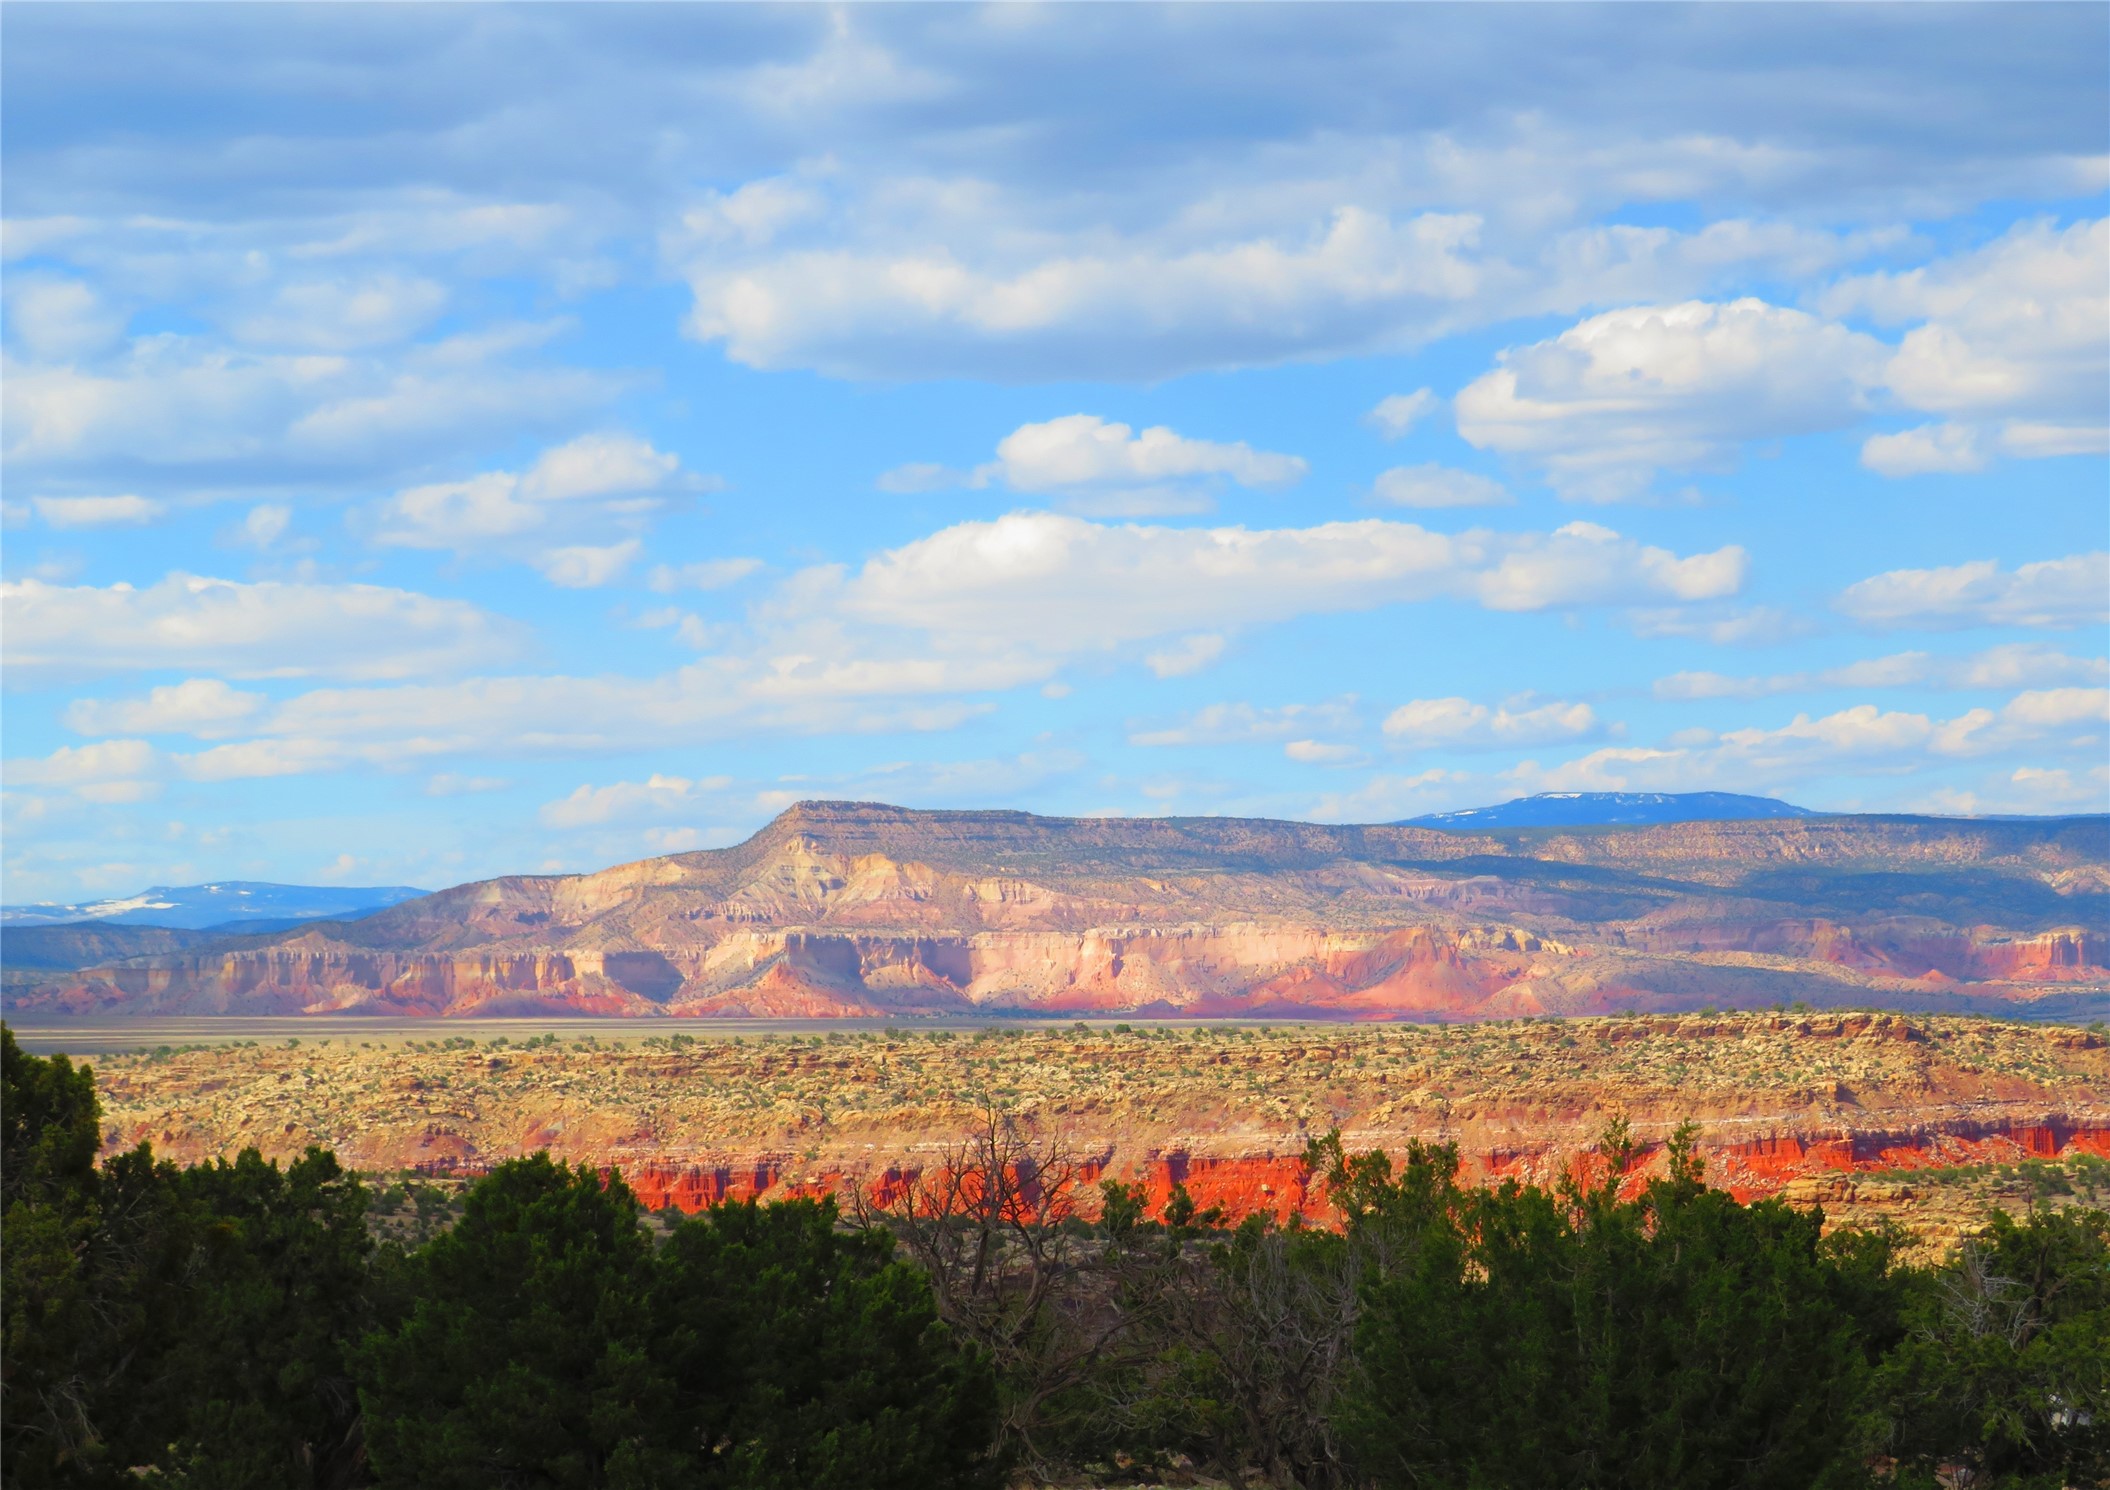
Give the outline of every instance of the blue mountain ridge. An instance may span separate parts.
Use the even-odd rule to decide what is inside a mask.
[[[1820,815],[1778,799],[1730,793],[1567,792],[1541,793],[1492,806],[1424,815],[1405,820],[1405,825],[1465,829],[1657,824],[1697,821],[1782,819]]]
[[[261,882],[222,881],[185,887],[155,886],[133,896],[80,904],[48,903],[0,907],[0,926],[21,927],[87,923],[238,931],[255,922],[257,930],[276,929],[306,920],[354,920],[429,892],[408,886],[355,887],[286,885]]]

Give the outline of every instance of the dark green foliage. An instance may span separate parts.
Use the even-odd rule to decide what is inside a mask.
[[[363,1462],[357,1397],[345,1353],[366,1327],[370,1250],[364,1189],[328,1151],[312,1148],[282,1171],[252,1148],[227,1161],[163,1172],[162,1181],[174,1193],[178,1276],[170,1281],[170,1324],[151,1360],[137,1411],[162,1425],[169,1450],[151,1456],[173,1483],[209,1490],[358,1484]]]
[[[1672,1174],[1621,1201],[1618,1182],[1630,1152],[1615,1131],[1606,1180],[1550,1192],[1508,1184],[1490,1191],[1458,1185],[1451,1150],[1416,1151],[1396,1181],[1376,1165],[1339,1170],[1352,1204],[1351,1227],[1380,1229],[1358,1334],[1359,1368],[1342,1415],[1346,1433],[1377,1483],[1469,1487],[1779,1487],[1784,1490],[1855,1481],[1864,1475],[1859,1425],[1868,1376],[1894,1310],[1885,1239],[1851,1235],[1826,1242],[1819,1217],[1771,1201],[1746,1207],[1701,1185],[1688,1151],[1673,1154]]]
[[[657,1384],[646,1360],[644,1295],[652,1258],[627,1187],[539,1155],[503,1165],[469,1191],[460,1223],[416,1253],[409,1270],[410,1312],[368,1340],[357,1357],[368,1447],[380,1484],[435,1489],[501,1486],[594,1486],[652,1482],[644,1461]]]
[[[4,1362],[0,1362],[0,1445],[10,1477],[27,1482],[86,1479],[106,1456],[101,1409],[118,1370],[121,1327],[102,1317],[108,1259],[99,1243],[100,1187],[93,1160],[100,1141],[99,1110],[89,1069],[75,1070],[63,1055],[47,1061],[20,1052],[12,1032],[0,1027],[0,1237],[0,1280],[4,1283]]]
[[[1973,1485],[2032,1487],[2099,1485],[2110,1479],[2110,1213],[2070,1211],[2036,1211],[2022,1221],[1996,1212],[1984,1234],[1966,1242],[1944,1267],[1915,1279],[1907,1337],[1882,1366],[1888,1448],[1925,1484],[1942,1464],[1962,1464],[1974,1471]]]
[[[407,1313],[370,1339],[360,1355],[368,1440],[381,1484],[410,1486],[713,1486],[922,1490],[993,1485],[994,1380],[981,1360],[952,1343],[921,1276],[894,1261],[886,1234],[839,1229],[834,1204],[726,1205],[679,1224],[655,1256],[624,1185],[538,1156],[504,1165],[469,1190],[460,1223],[417,1253],[407,1270]]]
[[[1823,1230],[1822,1215],[1706,1189],[1687,1132],[1672,1139],[1667,1175],[1639,1181],[1640,1148],[1615,1124],[1592,1173],[1552,1189],[1461,1184],[1455,1148],[1409,1143],[1399,1163],[1324,1139],[1309,1153],[1343,1219],[1338,1231],[1250,1220],[1232,1231],[1178,1186],[1154,1219],[1140,1189],[1104,1182],[1095,1222],[1067,1202],[1075,1165],[998,1116],[893,1208],[845,1224],[832,1201],[724,1205],[673,1226],[657,1248],[621,1180],[538,1156],[504,1165],[451,1200],[425,1185],[371,1197],[321,1149],[281,1169],[255,1153],[183,1170],[139,1147],[95,1166],[100,1120],[90,1071],[25,1055],[0,1026],[4,1313],[0,1424],[5,1484],[311,1490],[359,1485],[726,1490],[994,1490],[1013,1450],[1063,1474],[1187,1458],[1235,1485],[1436,1490],[1819,1490],[1881,1481],[1899,1489],[2049,1490],[2110,1484],[2110,1214],[2077,1209],[1999,1216],[1937,1270],[1898,1268],[1889,1236]],[[2080,1197],[2093,1172],[2073,1162],[2039,1192]],[[405,1226],[421,1246],[372,1245],[369,1223]]]
[[[676,1226],[660,1255],[652,1290],[653,1358],[669,1377],[667,1444],[697,1467],[686,1483],[794,1490],[966,1490],[1000,1483],[999,1467],[991,1453],[996,1414],[995,1378],[979,1355],[959,1347],[938,1320],[927,1280],[892,1257],[892,1239],[882,1231],[843,1231],[832,1200],[768,1205],[728,1203]]]

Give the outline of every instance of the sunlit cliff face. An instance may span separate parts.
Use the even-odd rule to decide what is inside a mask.
[[[589,875],[491,880],[411,901],[366,919],[43,976],[13,998],[18,1010],[471,1015],[558,1013],[802,1018],[997,1013],[1429,1020],[1785,1004],[2012,1010],[2057,1018],[2110,1006],[2110,955],[2101,915],[2110,830],[2090,819],[2011,823],[1826,818],[1552,833],[1462,834],[1400,827],[1340,828],[1235,820],[1078,820],[807,803],[740,847],[643,861]]]

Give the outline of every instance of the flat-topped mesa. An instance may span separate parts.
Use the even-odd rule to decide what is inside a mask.
[[[1018,812],[928,812],[867,803],[802,802],[739,845],[637,861],[584,875],[501,877],[423,896],[352,923],[322,923],[77,970],[39,969],[9,981],[16,1011],[720,1014],[765,1017],[1005,1013],[1441,1019],[1786,1003],[2002,1010],[2060,1018],[2110,1013],[2110,821],[2100,818],[2004,821],[1847,817],[1469,832],[1223,818],[1046,818]]]

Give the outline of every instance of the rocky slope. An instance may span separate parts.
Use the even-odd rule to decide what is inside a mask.
[[[588,875],[494,879],[422,897],[367,917],[58,974],[9,998],[17,1014],[252,1013],[727,1015],[782,1017],[1096,1013],[1448,1020],[1528,1014],[1814,1004],[2012,1012],[2055,1019],[2110,1012],[2110,819],[2014,821],[1849,817],[1463,833],[1410,826],[1341,827],[1240,819],[1053,819],[1006,812],[920,812],[868,804],[806,803],[735,848],[650,859]]]
[[[1158,1203],[1181,1181],[1202,1205],[1323,1218],[1326,1202],[1301,1158],[1308,1140],[1338,1125],[1351,1147],[1398,1149],[1409,1137],[1457,1142],[1472,1174],[1555,1180],[1617,1115],[1654,1144],[1682,1120],[1696,1121],[1711,1180],[1745,1197],[1786,1192],[1851,1220],[1895,1215],[1936,1248],[1979,1221],[1980,1200],[1956,1184],[2029,1162],[2110,1157],[2110,1042],[2091,1030],[1934,1016],[1766,1013],[1486,1022],[1463,1026],[1007,1029],[757,1037],[652,1035],[621,1025],[607,1042],[299,1040],[97,1059],[109,1149],[145,1141],[187,1162],[255,1145],[279,1157],[322,1142],[363,1170],[467,1174],[535,1149],[622,1170],[647,1203],[692,1209],[728,1196],[780,1196],[860,1187],[883,1200],[996,1109],[1070,1156],[1086,1204],[1099,1177],[1139,1179]]]

